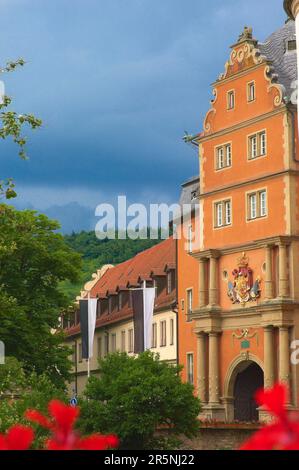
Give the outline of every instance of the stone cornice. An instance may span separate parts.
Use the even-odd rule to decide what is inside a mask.
[[[290,245],[294,241],[299,241],[299,236],[276,236],[272,237],[258,240],[249,241],[243,244],[225,247],[215,250],[209,249],[201,251],[194,252],[189,255],[198,260],[207,258],[211,257],[211,252],[218,252],[218,257],[224,255],[236,253],[244,251],[252,251],[258,248],[264,248],[268,246],[277,246],[282,244],[286,245]]]
[[[286,105],[282,105],[268,113],[263,114],[256,117],[248,120],[244,120],[241,122],[234,125],[215,132],[207,135],[200,136],[194,139],[197,143],[203,143],[213,139],[233,132],[247,127],[258,122],[263,121],[272,117],[275,115],[285,113],[288,109]]]
[[[287,175],[298,176],[299,174],[299,170],[288,169],[283,171],[267,174],[265,175],[261,175],[260,177],[233,184],[231,184],[227,186],[222,186],[217,188],[210,191],[204,192],[199,195],[198,199],[200,200],[212,195],[215,194],[233,189],[237,189],[243,187],[243,186],[252,185],[253,183],[257,183],[265,180],[272,179]]]
[[[291,299],[280,299],[278,298],[271,301],[263,302],[258,304],[227,310],[203,308],[194,309],[190,316],[192,320],[204,320],[205,327],[200,327],[196,326],[194,330],[195,334],[206,333],[213,327],[217,333],[222,330],[222,322],[228,319],[237,318],[241,318],[262,317],[262,321],[259,320],[258,323],[263,326],[273,325],[274,326],[289,326],[293,324],[293,319],[284,316],[299,308],[299,302]],[[275,314],[275,320],[273,317]]]
[[[220,82],[219,79],[218,79],[211,84],[211,86],[216,87],[220,85],[222,85],[226,83],[234,80],[246,75],[248,75],[250,74],[257,69],[265,66],[265,63],[264,63],[253,66],[249,69],[243,70],[237,73],[230,77],[223,79]],[[272,63],[270,61],[266,61],[270,64]]]

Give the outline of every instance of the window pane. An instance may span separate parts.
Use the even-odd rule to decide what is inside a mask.
[[[249,97],[249,101],[253,101],[255,98],[255,85],[254,83],[250,83],[249,86],[249,94],[248,92]]]
[[[160,324],[160,345],[161,347],[165,347],[166,345],[166,321],[161,321]]]
[[[261,155],[266,155],[266,133],[264,132],[260,134],[260,151]]]
[[[232,224],[231,223],[231,203],[230,201],[226,201],[225,204],[226,223],[228,225]]]
[[[264,191],[260,193],[260,208],[261,216],[266,216],[267,212],[267,204],[266,195],[266,191]]]
[[[255,219],[257,216],[257,207],[256,203],[257,199],[255,194],[250,196],[250,217],[251,219]]]
[[[218,227],[221,227],[223,225],[222,210],[222,203],[219,203],[216,205],[217,219],[216,223]]]
[[[234,108],[235,102],[235,98],[234,100],[235,96],[233,91],[228,93],[228,108],[230,109]]]
[[[223,147],[219,147],[221,148],[218,148],[217,152],[218,158],[217,156],[218,160],[218,169],[219,169],[223,168],[224,164],[224,151]]]
[[[172,318],[170,321],[170,345],[173,345],[174,343],[174,321]]]
[[[257,156],[257,138],[258,137],[254,136],[250,138],[250,144],[251,148],[250,150],[251,154],[251,158],[256,158]]]
[[[193,304],[193,292],[192,290],[188,290],[187,296],[188,298],[187,297],[188,303],[188,313],[191,313],[192,312]]]
[[[231,166],[231,145],[227,145],[226,148],[226,164],[227,166]]]

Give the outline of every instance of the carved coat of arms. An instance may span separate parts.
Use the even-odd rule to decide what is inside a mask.
[[[232,273],[234,280],[228,282],[228,295],[234,304],[239,303],[243,305],[250,301],[253,301],[260,297],[261,290],[260,285],[261,281],[259,276],[254,283],[253,276],[253,272],[249,265],[249,261],[247,256],[243,252],[243,254],[238,260],[238,267]]]

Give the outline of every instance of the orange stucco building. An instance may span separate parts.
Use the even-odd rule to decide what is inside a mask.
[[[203,131],[192,138],[192,143],[198,147],[200,181],[194,179],[183,186],[183,194],[194,194],[194,186],[198,186],[197,202],[200,214],[194,211],[190,223],[198,231],[199,245],[194,247],[184,239],[178,240],[179,361],[184,365],[184,379],[193,382],[203,405],[201,417],[226,421],[256,421],[264,417],[264,410],[257,410],[253,397],[255,390],[261,386],[270,387],[278,380],[287,384],[290,390],[289,408],[298,408],[299,384],[299,370],[290,360],[292,340],[299,339],[299,151],[297,137],[297,112],[293,97],[297,75],[295,28],[294,22],[290,19],[282,28],[274,33],[263,43],[254,39],[251,28],[246,28],[233,46],[224,70],[212,87],[214,98],[204,120]]]

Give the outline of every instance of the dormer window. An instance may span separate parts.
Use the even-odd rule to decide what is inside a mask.
[[[235,92],[236,91],[232,90],[227,93],[227,109],[230,110],[234,109],[235,107]]]
[[[122,293],[120,292],[118,296],[118,310],[120,311],[122,308],[123,304],[122,299],[123,301],[122,297]]]
[[[297,47],[296,39],[289,39],[291,40],[287,40],[286,45],[286,51],[293,52],[291,51],[296,51]]]
[[[111,314],[113,309],[113,299],[111,295],[108,300],[108,313]]]

